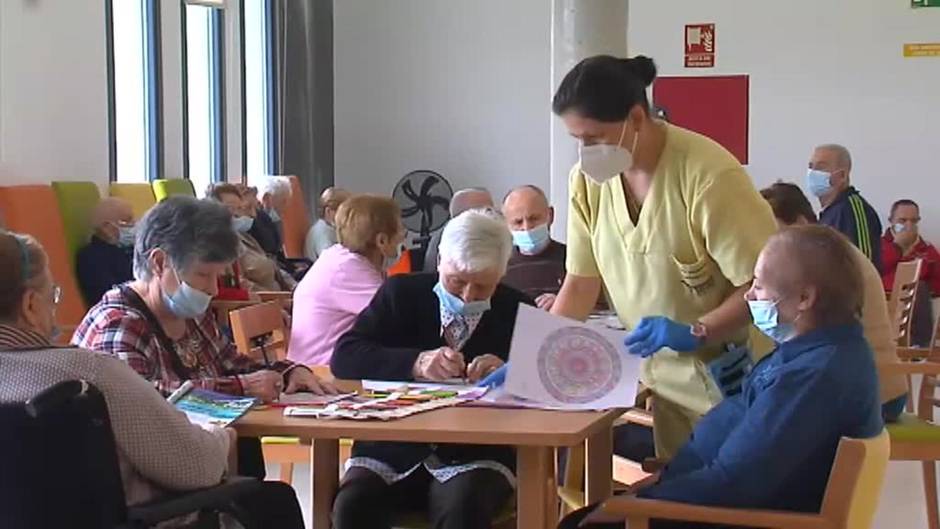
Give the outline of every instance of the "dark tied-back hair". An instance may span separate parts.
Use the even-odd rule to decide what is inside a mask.
[[[769,202],[776,218],[788,225],[795,224],[801,215],[810,223],[817,224],[817,217],[808,199],[799,187],[795,184],[778,181],[769,187],[760,191],[761,195]]]
[[[920,210],[919,205],[915,201],[908,199],[901,199],[893,203],[891,207],[889,219],[893,219],[898,208],[904,206],[912,206]]]
[[[607,55],[599,55],[584,59],[571,70],[563,79],[553,98],[553,112],[558,115],[573,111],[584,117],[604,122],[622,122],[636,105],[641,105],[644,111],[649,113],[649,103],[645,89],[656,79],[657,69],[653,60],[642,55],[632,58],[618,58]]]

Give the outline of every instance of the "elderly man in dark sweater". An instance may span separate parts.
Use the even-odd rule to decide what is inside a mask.
[[[93,212],[91,223],[94,232],[89,243],[78,252],[76,260],[76,272],[84,300],[89,306],[98,302],[105,293],[113,287],[133,279],[132,264],[135,233],[132,209],[130,203],[123,199],[112,197],[101,199]]]

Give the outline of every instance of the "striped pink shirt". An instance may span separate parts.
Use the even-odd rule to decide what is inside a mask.
[[[292,327],[288,359],[306,365],[329,365],[335,345],[339,338],[352,327],[357,316],[369,303],[384,280],[383,276],[378,269],[362,255],[352,252],[340,244],[336,244],[323,252],[295,289],[293,299]]]

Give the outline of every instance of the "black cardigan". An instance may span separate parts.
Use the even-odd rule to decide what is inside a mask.
[[[433,290],[439,275],[423,273],[389,278],[376,294],[369,306],[359,315],[352,329],[338,340],[331,362],[332,373],[338,378],[412,381],[412,369],[419,353],[447,345],[441,335],[439,301]],[[369,457],[389,464],[398,472],[404,472],[425,459],[433,452],[446,464],[457,464],[475,460],[494,460],[514,469],[513,451],[505,447],[460,445],[429,445],[413,443],[357,442],[353,448],[353,457]],[[507,361],[519,303],[533,304],[524,294],[500,284],[491,299],[491,309],[486,312],[461,352],[468,363],[478,356],[491,353]]]

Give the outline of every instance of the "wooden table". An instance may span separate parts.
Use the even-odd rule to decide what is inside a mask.
[[[233,425],[241,436],[251,437],[272,436],[292,436],[311,443],[311,470],[312,517],[314,529],[330,528],[330,514],[339,479],[338,456],[338,440],[343,437],[359,440],[504,445],[515,447],[517,455],[517,527],[528,529],[555,529],[557,519],[554,449],[586,443],[586,499],[588,503],[598,502],[611,496],[612,454],[612,422],[621,415],[622,409],[603,412],[556,412],[540,410],[503,409],[471,407],[452,407],[419,414],[393,421],[324,420],[283,416],[283,410],[279,408],[263,409],[250,412]]]

